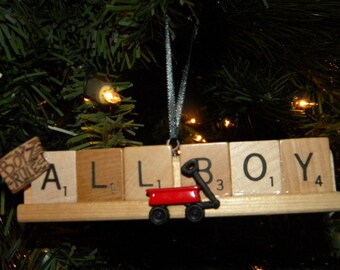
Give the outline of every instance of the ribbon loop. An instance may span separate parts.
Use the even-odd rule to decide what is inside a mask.
[[[172,57],[171,42],[170,37],[169,20],[170,20],[168,16],[166,16],[165,21],[165,40],[166,62],[166,71],[167,91],[168,109],[169,131],[169,141],[178,139],[179,129],[180,123],[183,107],[186,89],[192,50],[194,40],[195,40],[198,30],[197,24],[194,24],[194,28],[189,49],[188,57],[184,68],[182,76],[178,93],[177,99],[176,100],[173,74]]]

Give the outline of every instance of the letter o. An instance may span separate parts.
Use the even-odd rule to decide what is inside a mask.
[[[261,154],[255,153],[253,153],[249,155],[245,158],[243,165],[243,169],[245,174],[247,178],[253,181],[258,181],[262,179],[265,175],[267,170],[267,166],[266,162],[264,158]],[[248,164],[251,158],[253,158],[254,157],[258,157],[262,164],[262,171],[259,176],[255,177],[250,175],[249,171],[248,170]]]
[[[21,167],[23,163],[22,161],[23,157],[24,156],[21,156],[18,152],[13,158],[13,163],[15,166],[16,167]]]

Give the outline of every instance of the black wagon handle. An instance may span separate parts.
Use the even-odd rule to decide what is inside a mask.
[[[208,197],[210,201],[205,203],[201,203],[201,204],[204,209],[209,208],[215,208],[215,209],[219,208],[220,204],[220,202],[215,196],[208,186],[199,173],[199,170],[198,159],[189,159],[186,163],[185,162],[181,168],[181,172],[184,176],[188,177],[192,177],[195,180],[196,184],[200,186],[204,194]]]
[[[195,173],[197,173],[199,172],[198,161],[197,159],[189,159],[181,168],[181,172],[184,176],[189,177],[193,177]]]

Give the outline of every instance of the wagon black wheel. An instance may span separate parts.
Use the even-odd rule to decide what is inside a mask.
[[[157,225],[161,225],[168,221],[169,217],[169,212],[167,208],[165,207],[154,207],[150,210],[149,217],[150,221],[154,224]]]
[[[204,209],[200,206],[196,204],[191,205],[187,206],[186,210],[185,215],[188,220],[192,222],[197,222],[201,221],[204,217]]]

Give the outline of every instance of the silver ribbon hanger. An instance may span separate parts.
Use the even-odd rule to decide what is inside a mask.
[[[198,29],[197,25],[198,24],[194,23],[194,28],[189,49],[188,57],[183,72],[182,77],[179,88],[178,95],[176,101],[174,82],[173,76],[172,55],[170,35],[169,22],[170,18],[166,15],[165,22],[165,39],[166,61],[166,73],[167,89],[168,109],[169,131],[169,137],[168,144],[174,143],[174,140],[178,147],[178,138],[179,128],[183,107],[186,89],[190,63],[191,59],[191,54],[194,41],[197,35]]]

